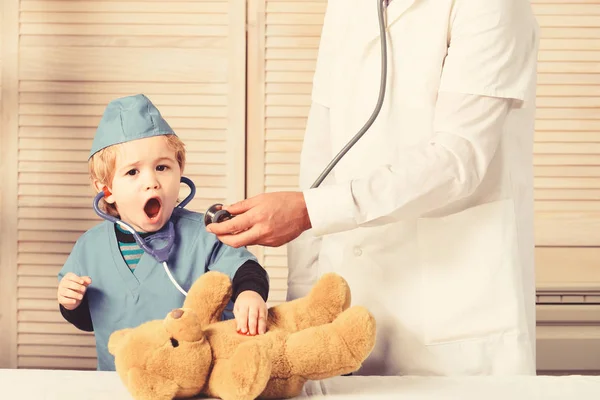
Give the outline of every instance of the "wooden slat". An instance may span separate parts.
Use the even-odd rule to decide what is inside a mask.
[[[600,268],[598,268],[598,245],[591,247],[578,247],[574,248],[566,247],[538,247],[535,254],[536,260],[536,277],[537,285],[539,290],[559,290],[562,288],[574,289],[572,288],[591,289],[600,291]]]
[[[74,116],[70,117],[64,116],[48,116],[44,115],[38,116],[33,116],[25,115],[20,117],[20,126],[37,127],[71,127],[82,128],[96,127],[99,121],[98,117],[88,116]],[[169,119],[169,121],[175,131],[182,129],[198,129],[223,130],[227,128],[227,119],[216,117],[205,118],[189,117],[184,118],[174,117]]]
[[[44,262],[42,256],[38,253],[28,254],[26,253],[21,255],[20,264],[18,268],[19,283],[25,287],[49,287],[53,288],[58,285],[57,275],[68,255],[68,252],[60,256],[54,255],[55,262]]]
[[[20,368],[35,369],[66,369],[71,370],[75,369],[82,370],[96,370],[96,358],[91,358],[67,357],[66,356],[60,357],[27,356],[19,356],[18,361]]]
[[[96,352],[95,347],[86,347],[80,346],[76,347],[72,346],[49,346],[27,345],[21,345],[18,349],[18,356],[39,357],[47,357],[60,358],[64,357],[73,358],[85,358],[94,359],[96,356]]]
[[[86,335],[89,333],[79,330],[72,325],[66,322],[62,323],[31,322],[18,322],[18,332],[26,334],[50,334],[52,335],[57,334],[80,335]]]
[[[57,311],[57,304],[56,299],[46,300],[48,299],[19,299],[18,303],[19,311],[26,310],[32,310]],[[56,277],[37,277],[34,279],[23,279],[19,278],[19,282],[29,281],[33,283],[24,283],[22,287],[33,287],[56,288],[58,282],[57,281]],[[66,326],[72,327],[72,325],[68,325]]]
[[[95,340],[93,334],[88,333],[84,334],[51,334],[24,333],[19,335],[18,344],[21,345],[53,345],[76,346],[80,346],[84,347],[95,346]]]
[[[23,287],[18,289],[17,294],[18,299],[40,299],[53,300],[57,298],[57,287],[47,288],[31,288]],[[58,279],[55,284],[58,285]]]
[[[197,24],[222,26],[227,24],[227,14],[212,14],[178,13],[174,10],[169,10],[163,13],[101,12],[101,9],[96,12],[90,12],[91,8],[86,8],[84,12],[31,12],[25,11],[21,13],[21,23],[42,24],[42,23],[51,24],[113,24],[118,25],[122,24],[163,25],[169,25],[178,26],[182,25],[193,26]]]
[[[114,94],[106,93],[75,93],[45,92],[41,91],[39,92],[22,92],[20,96],[20,103],[30,105],[34,104],[43,105],[96,105],[101,107],[100,114],[107,103],[114,99]],[[216,94],[162,94],[158,93],[150,95],[153,101],[164,105],[161,109],[161,113],[166,115],[168,111],[175,112],[184,106],[227,106],[227,96]],[[95,131],[89,128],[87,137],[92,138]],[[97,107],[95,111],[99,114]]]
[[[168,3],[147,1],[79,1],[36,1],[28,0],[21,2],[21,11],[26,12],[67,13],[89,12],[100,13],[130,13],[135,15],[144,14],[152,14],[156,13],[163,15],[170,13],[199,14],[202,16],[218,14],[227,14],[228,11],[227,2],[219,1],[213,1],[209,2],[199,1],[194,2],[170,1]],[[226,20],[222,23],[227,24]]]
[[[157,95],[172,95],[174,96],[196,94],[201,95],[226,95],[228,86],[226,82],[216,82],[208,80],[201,82],[191,82],[187,83],[175,82],[165,82],[160,81],[142,82],[131,81],[123,82],[106,81],[104,82],[84,82],[62,81],[26,81],[20,82],[19,89],[21,93],[45,93],[54,94],[58,93],[87,95],[102,94],[109,95],[112,100],[117,96],[121,95],[123,96],[143,92],[153,99]]]
[[[153,36],[150,42],[146,36],[101,36],[57,35],[30,34],[32,35],[23,35],[20,40],[21,46],[38,47],[42,47],[50,45],[76,47],[140,47],[145,48],[150,47],[156,50],[175,47],[180,48],[195,48],[199,47],[210,48],[221,48],[227,44],[227,37],[223,36],[163,36],[159,37]]]
[[[20,115],[67,116],[91,116],[100,118],[105,109],[105,105],[56,104],[21,104],[19,109]],[[161,112],[166,118],[181,117],[209,117],[222,118],[226,116],[226,107],[209,105],[207,106],[183,106],[165,106],[161,107]]]
[[[80,24],[67,24],[59,25],[47,24],[27,24],[22,26],[21,30],[22,34],[29,35],[74,35],[85,36],[89,35],[100,36],[104,35],[117,36],[141,36],[145,37],[158,35],[173,36],[189,36],[193,37],[197,36],[212,37],[226,37],[227,33],[227,26],[213,25],[157,25],[151,24],[145,25],[123,24],[115,24],[111,25],[107,24],[88,25]]]
[[[19,73],[21,80],[73,81],[141,81],[184,82],[226,82],[226,61],[223,49],[163,49],[159,54],[152,49],[134,48],[81,48],[59,47],[22,47],[20,51]],[[173,68],[173,60],[178,60],[177,68]],[[205,62],[209,58],[211,62]]]
[[[56,310],[52,311],[41,311],[35,310],[33,311],[20,311],[17,317],[19,322],[27,322],[34,323],[38,322],[57,323],[64,323],[64,320],[60,313],[56,312]]]
[[[553,211],[560,212],[564,211],[575,212],[592,212],[596,213],[600,212],[600,202],[594,201],[555,201],[550,200],[546,201],[537,201],[535,204],[535,209],[539,212],[544,212]]]
[[[600,211],[593,212],[584,210],[562,211],[541,211],[537,210],[535,222],[536,240],[536,245],[541,246],[569,246],[573,247],[590,246],[594,248],[600,247]]]

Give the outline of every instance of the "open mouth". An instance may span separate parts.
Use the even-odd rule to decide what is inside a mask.
[[[158,215],[161,209],[161,204],[160,199],[155,197],[156,198],[151,198],[147,201],[145,205],[144,210],[147,216],[151,219],[155,219]]]

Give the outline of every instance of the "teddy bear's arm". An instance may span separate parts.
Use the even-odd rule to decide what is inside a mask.
[[[221,359],[215,360],[211,374],[205,392],[208,396],[215,397],[225,400],[253,400],[257,398],[266,386],[271,374],[271,365],[267,350],[261,343],[254,341],[250,341],[240,345],[230,359]]]
[[[232,293],[231,281],[228,275],[215,271],[209,271],[196,280],[190,289],[182,307],[194,310],[198,313],[200,321],[200,326],[204,327],[220,320],[221,316],[231,297]]]
[[[179,389],[177,384],[175,382],[161,376],[151,374],[137,368],[131,368],[128,373],[128,384],[127,386],[132,396],[136,400],[171,400],[175,398]]]
[[[314,326],[326,324],[332,321],[341,313],[349,307],[351,300],[350,290],[346,281],[339,275],[333,273],[329,273],[322,276],[311,290],[307,296],[280,304],[269,309],[269,331],[273,328],[278,328],[290,332],[294,332]]]
[[[374,346],[376,335],[376,329],[374,317],[363,307],[355,306],[343,312],[331,323],[306,329],[289,335],[285,345],[285,357],[290,367],[290,376],[298,375],[310,380],[320,380],[356,371],[371,352]]]

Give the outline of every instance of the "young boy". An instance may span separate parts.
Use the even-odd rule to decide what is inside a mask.
[[[169,220],[175,224],[175,242],[167,262],[171,273],[180,286],[187,291],[195,280],[208,270],[216,270],[228,274],[232,280],[233,296],[223,318],[230,319],[233,310],[240,332],[248,334],[262,334],[265,330],[269,281],[267,273],[257,262],[256,258],[244,248],[237,249],[223,244],[205,229],[202,214],[175,207],[178,199],[181,178],[185,164],[185,147],[150,100],[145,95],[135,95],[115,100],[108,104],[95,135],[89,159],[90,176],[95,190],[107,193],[99,206],[108,213],[126,222],[145,238],[165,229]],[[79,329],[95,333],[99,370],[115,370],[114,359],[108,352],[107,345],[110,334],[116,330],[136,326],[149,320],[164,318],[170,310],[181,307],[185,296],[173,285],[161,264],[139,247],[131,234],[112,222],[104,221],[83,234],[78,240],[58,276],[60,281],[57,294],[60,311],[64,318]]]

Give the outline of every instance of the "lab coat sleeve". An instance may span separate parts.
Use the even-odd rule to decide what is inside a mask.
[[[531,10],[530,2],[519,0],[456,0],[451,15],[448,52],[440,85],[440,91],[483,95],[492,97],[509,98],[519,100],[514,104],[521,105],[525,98],[531,79],[531,71],[535,69],[537,61],[538,27]]]
[[[489,0],[484,2],[477,0],[457,0],[453,11],[449,50],[444,65],[433,124],[434,135],[428,140],[401,153],[393,164],[378,166],[369,173],[350,181],[303,191],[314,235],[321,235],[350,230],[360,226],[372,226],[404,219],[416,218],[472,194],[481,182],[496,151],[503,129],[505,118],[510,108],[522,106],[527,90],[535,76],[534,70],[537,57],[536,27],[534,23],[522,21],[530,14],[521,15],[516,1]]]
[[[301,155],[301,168],[299,176],[299,186],[302,191],[309,188],[327,165],[331,157],[331,148],[329,134],[329,110],[321,104],[314,102],[310,108]],[[288,286],[287,301],[306,295],[314,283],[314,270],[318,260],[322,238],[309,229],[287,244],[288,270]],[[333,176],[331,172],[321,183],[322,187],[332,184]]]

